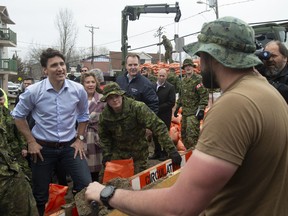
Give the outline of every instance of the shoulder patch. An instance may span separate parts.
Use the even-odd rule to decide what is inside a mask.
[[[204,85],[201,83],[199,83],[196,87],[197,90]]]

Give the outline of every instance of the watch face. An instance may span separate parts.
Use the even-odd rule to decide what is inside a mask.
[[[106,198],[107,197],[111,196],[113,193],[115,189],[114,187],[110,185],[111,186],[106,186],[101,192],[101,196]]]
[[[79,135],[79,138],[82,142],[84,140],[84,136],[83,135]]]

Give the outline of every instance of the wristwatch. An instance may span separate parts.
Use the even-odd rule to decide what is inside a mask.
[[[117,187],[111,186],[113,185],[109,185],[107,186],[101,191],[100,195],[100,199],[104,205],[105,206],[109,209],[114,209],[109,205],[109,201],[113,196],[115,192],[116,188]]]
[[[82,135],[77,135],[77,138],[82,141],[84,141],[84,136]]]

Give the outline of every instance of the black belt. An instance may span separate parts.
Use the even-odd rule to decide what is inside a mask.
[[[67,146],[73,144],[76,140],[76,138],[73,138],[72,140],[65,142],[52,142],[36,139],[36,141],[37,143],[43,146],[46,146],[52,148],[59,148]]]

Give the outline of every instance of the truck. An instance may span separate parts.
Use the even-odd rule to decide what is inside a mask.
[[[279,20],[277,21],[271,21],[255,23],[250,23],[250,26],[254,29],[255,33],[255,38],[259,44],[260,43],[263,46],[265,46],[269,41],[274,40],[278,40],[284,43],[287,41],[288,21],[288,20]]]

